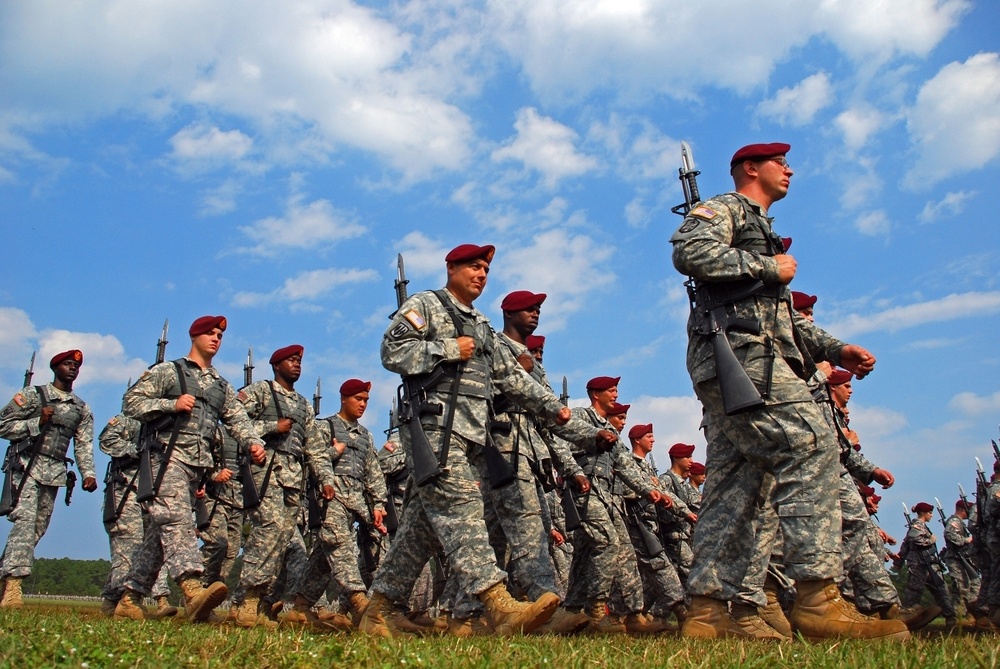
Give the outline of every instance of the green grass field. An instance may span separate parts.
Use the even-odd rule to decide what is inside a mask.
[[[1000,667],[1000,636],[967,634],[948,637],[933,629],[905,643],[865,642],[762,644],[729,641],[693,643],[673,637],[640,638],[628,637],[524,637],[463,640],[449,637],[384,641],[357,634],[318,635],[298,630],[244,630],[229,626],[191,625],[178,621],[112,621],[101,617],[95,607],[59,604],[56,600],[34,601],[21,610],[0,610],[0,667],[227,667],[255,669],[278,667],[487,667],[497,669],[515,667],[702,667],[706,669],[792,667],[848,668],[853,667]]]

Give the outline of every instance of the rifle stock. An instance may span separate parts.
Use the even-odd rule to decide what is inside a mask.
[[[242,485],[243,510],[250,510],[258,507],[261,503],[260,494],[253,476],[252,461],[249,452],[242,450],[240,460],[240,477]]]
[[[14,465],[13,461],[16,455],[12,456],[12,452],[13,446],[8,446],[5,456],[3,468],[4,474],[2,489],[2,494],[0,494],[0,516],[7,516],[13,509],[15,505],[14,499],[13,472]]]
[[[488,442],[485,446],[484,455],[491,488],[496,489],[512,484],[516,479],[516,473],[503,455],[488,437]]]
[[[117,503],[114,492],[114,487],[116,475],[116,471],[113,458],[108,464],[104,481],[105,484],[103,506],[103,514],[102,519],[105,524],[113,523],[117,519],[116,512]]]
[[[580,528],[581,524],[581,518],[575,500],[574,495],[568,482],[564,482],[561,494],[561,501],[565,519],[565,528],[568,533]]]

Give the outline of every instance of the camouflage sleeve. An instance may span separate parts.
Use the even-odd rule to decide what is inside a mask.
[[[41,427],[38,421],[38,417],[40,413],[40,404],[37,392],[33,386],[29,386],[16,393],[0,413],[0,437],[15,443],[30,438],[36,437],[40,432]]]
[[[308,463],[313,475],[323,486],[334,486],[335,478],[332,462],[330,456],[331,451],[330,446],[332,440],[329,424],[326,420],[314,420],[307,433],[306,440],[306,448]]]
[[[139,424],[120,413],[109,420],[99,435],[98,442],[99,447],[102,452],[112,457],[133,457],[137,455],[138,449],[138,434]]]
[[[790,310],[793,324],[805,350],[817,361],[828,361],[836,365],[840,365],[840,352],[845,343],[829,334],[794,310]]]
[[[383,337],[381,348],[381,360],[386,369],[404,376],[430,372],[441,362],[456,362],[460,360],[457,338],[436,339],[431,336],[432,332],[431,321],[436,312],[444,310],[430,291],[411,296],[396,313]]]
[[[945,527],[944,537],[946,542],[949,546],[962,547],[971,541],[971,536],[966,536],[965,527],[963,521],[957,516],[951,516],[948,520]]]
[[[669,498],[672,504],[669,510],[671,512],[680,520],[686,520],[686,517],[693,512],[687,504],[686,501],[679,496],[669,491],[663,491],[665,495]]]
[[[163,415],[176,413],[175,403],[177,398],[166,397],[177,378],[176,368],[172,362],[165,362],[156,365],[145,371],[138,381],[126,391],[123,402],[123,414],[144,424]]]
[[[612,449],[615,473],[627,486],[643,497],[647,497],[654,488],[651,479],[639,468],[631,454],[625,448],[620,440]]]
[[[225,390],[226,398],[221,415],[221,419],[230,435],[238,441],[244,449],[248,448],[254,444],[263,445],[263,440],[247,413],[246,407],[237,399],[237,395],[231,384],[225,381]]]
[[[714,282],[751,278],[775,283],[778,278],[778,268],[776,259],[755,252],[734,248],[732,244],[737,226],[743,222],[734,220],[733,209],[723,200],[733,196],[722,196],[718,198],[706,201],[694,208],[671,238],[673,246],[672,258],[675,268],[683,274],[703,281]]]
[[[258,434],[265,437],[278,433],[278,420],[263,420],[259,418],[263,413],[267,403],[271,401],[270,381],[262,380],[253,383],[237,392],[237,397],[246,409],[246,412]]]
[[[368,446],[365,461],[365,484],[368,496],[372,503],[374,509],[381,509],[384,513],[388,497],[388,493],[385,481],[385,478],[379,465],[378,456],[374,448],[371,434],[368,432]]]
[[[565,480],[585,473],[572,454],[570,446],[566,441],[557,436],[553,436],[545,441],[556,469]],[[579,422],[571,419],[570,423]]]
[[[528,410],[540,416],[554,418],[564,406],[552,392],[543,387],[524,370],[507,347],[495,340],[494,344],[491,368],[492,378],[498,388]],[[496,339],[496,335],[491,331],[492,336]]]
[[[77,467],[83,479],[90,477],[96,478],[93,449],[94,431],[94,419],[89,407],[84,403],[83,416],[74,434],[74,455]]]
[[[922,521],[916,521],[907,533],[907,537],[911,542],[913,546],[924,548],[934,545],[934,536]]]
[[[859,451],[850,446],[844,464],[851,476],[868,486],[874,479],[873,473],[877,467],[872,463]]]

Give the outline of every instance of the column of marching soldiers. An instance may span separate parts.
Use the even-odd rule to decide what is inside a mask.
[[[407,296],[401,261],[396,285],[399,307],[381,343],[383,365],[404,377],[380,451],[371,432],[358,422],[366,412],[372,383],[353,378],[342,383],[339,411],[320,419],[320,383],[311,401],[294,389],[302,371],[304,347],[290,344],[269,356],[273,379],[252,381],[253,360],[248,354],[243,388],[236,390],[211,365],[228,324],[222,316],[200,317],[190,325],[191,351],[179,360],[165,361],[166,324],[158,346],[156,363],[124,394],[122,411],[101,430],[98,447],[111,458],[105,481],[103,520],[111,545],[112,566],[102,596],[105,615],[137,620],[177,616],[169,600],[168,577],[181,587],[186,618],[193,622],[230,622],[242,627],[300,625],[319,632],[357,629],[384,637],[444,633],[466,636],[520,632],[646,634],[677,630],[689,615],[684,586],[692,561],[691,536],[697,524],[705,466],[693,461],[694,445],[679,443],[669,449],[670,467],[660,473],[652,462],[653,424],[628,424],[629,405],[618,402],[619,377],[599,376],[586,382],[587,404],[569,411],[567,381],[556,398],[542,366],[545,338],[534,334],[546,295],[520,290],[502,299],[503,328],[497,333],[471,304],[482,291],[494,247],[464,244],[447,255],[447,289]],[[869,484],[893,485],[893,475],[863,458],[858,435],[848,426],[852,374],[832,367],[814,391],[840,444],[848,498],[842,491],[843,540],[853,548],[839,590],[864,615],[902,621],[912,631],[943,614],[949,629],[961,624],[992,630],[1000,613],[988,604],[1000,519],[1000,450],[989,482],[980,465],[975,504],[962,497],[947,520],[940,505],[952,591],[948,593],[929,523],[934,507],[920,502],[898,555],[885,549],[895,541],[875,524],[880,498]],[[13,524],[2,559],[3,607],[21,607],[21,581],[30,574],[35,546],[47,528],[59,488],[65,485],[67,505],[76,479],[67,456],[70,439],[85,491],[97,490],[92,451],[93,417],[72,387],[84,361],[82,351],[70,350],[52,357],[53,382],[33,387],[29,378],[0,415],[0,436],[9,440],[1,511]],[[780,640],[794,634],[786,615],[796,587],[783,573],[778,525],[764,513],[756,526],[755,565],[730,609],[734,636]],[[901,600],[883,565],[890,557],[907,565],[910,580]],[[793,292],[793,308],[810,319],[817,297]],[[242,567],[234,593],[224,583],[242,549]],[[924,587],[930,587],[936,604],[919,606]],[[228,616],[215,612],[228,599]]]

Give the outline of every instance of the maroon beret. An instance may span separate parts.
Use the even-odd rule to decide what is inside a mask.
[[[669,449],[668,453],[671,458],[687,458],[692,456],[696,446],[690,444],[676,443]]]
[[[227,319],[223,316],[202,316],[194,321],[189,328],[189,335],[193,337],[207,333],[216,327],[223,331],[227,329]]]
[[[846,370],[838,369],[834,369],[828,378],[828,383],[832,386],[837,386],[842,385],[852,380],[853,374]]]
[[[868,497],[869,501],[875,504],[878,504],[883,498],[877,494],[873,494]]]
[[[651,424],[641,424],[633,426],[628,433],[629,440],[637,440],[650,433],[653,432],[653,425]]]
[[[71,359],[75,361],[81,366],[83,363],[83,355],[80,350],[72,349],[57,354],[50,359],[50,369],[54,369],[57,365],[66,360]]]
[[[956,508],[962,508],[964,507],[966,511],[969,511],[975,507],[975,505],[973,502],[965,500],[959,500],[956,504]]]
[[[586,387],[587,390],[601,391],[610,389],[617,386],[621,377],[616,377],[600,376],[591,379],[587,382]]]
[[[273,352],[268,363],[272,365],[277,364],[286,359],[295,355],[302,355],[304,351],[303,345],[294,344],[281,348],[280,348]]]
[[[478,259],[482,259],[489,263],[492,261],[495,251],[495,247],[491,245],[479,246],[472,244],[462,244],[451,250],[445,257],[445,262],[454,262],[458,263],[465,262],[470,262]]]
[[[614,416],[626,414],[629,410],[631,405],[629,404],[622,404],[615,402],[607,412],[607,415]]]
[[[790,237],[781,237],[782,242],[783,250],[787,253],[792,245],[793,239]]]
[[[818,299],[818,297],[814,295],[810,295],[797,291],[792,291],[792,305],[794,310],[799,311],[814,306]]]
[[[524,290],[520,290],[512,292],[505,296],[500,306],[503,311],[519,311],[527,309],[534,306],[540,306],[546,298],[546,294],[542,293],[537,294]]]
[[[545,336],[537,335],[530,335],[526,337],[525,343],[526,347],[529,351],[532,351],[543,347],[545,340]]]
[[[689,469],[689,475],[705,475],[706,471],[705,464],[698,462],[692,462]]]
[[[784,155],[790,150],[790,145],[783,143],[772,143],[768,144],[753,144],[745,146],[736,151],[731,160],[730,166],[731,170],[737,164],[747,160],[759,160]]]
[[[371,387],[371,382],[367,382],[356,379],[350,379],[341,384],[340,391],[341,396],[350,396],[370,391]]]
[[[928,503],[924,502],[920,502],[913,506],[911,510],[915,513],[925,513],[933,511],[933,506]]]

